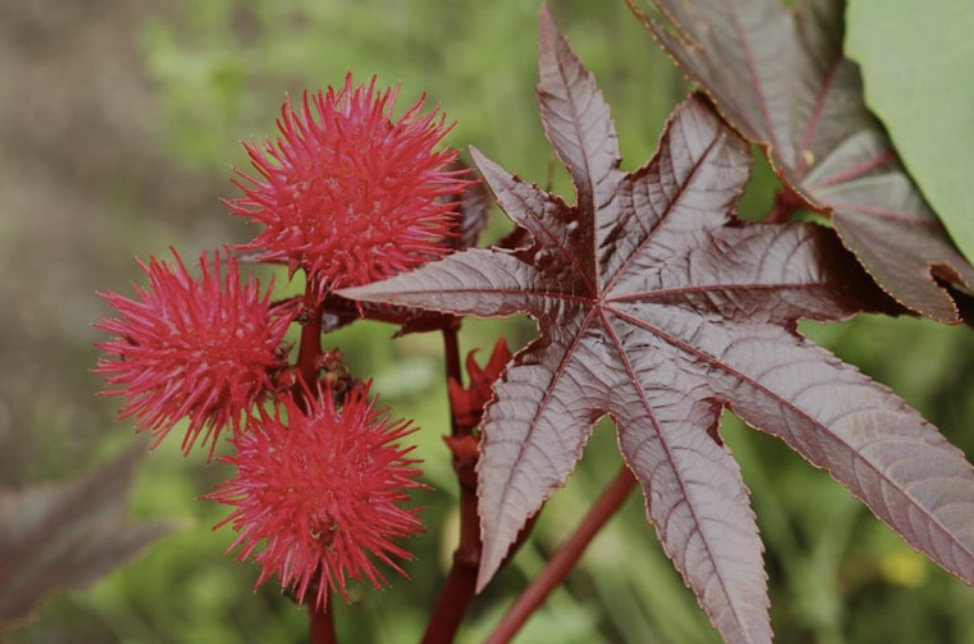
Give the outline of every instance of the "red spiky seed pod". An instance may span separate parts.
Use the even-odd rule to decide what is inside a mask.
[[[329,387],[318,396],[283,400],[273,413],[265,411],[232,439],[237,452],[220,460],[235,466],[237,475],[206,497],[235,508],[216,528],[229,523],[239,534],[231,547],[240,559],[252,559],[261,566],[257,586],[277,574],[284,589],[290,590],[300,603],[310,594],[321,608],[334,589],[347,597],[348,581],[366,579],[377,588],[386,581],[376,562],[404,574],[398,562],[412,558],[410,553],[395,542],[423,530],[415,508],[402,507],[409,501],[407,489],[419,487],[417,461],[408,457],[412,447],[402,447],[397,443],[413,431],[408,421],[391,421],[386,410],[374,408],[375,399],[369,399],[369,385],[355,384],[343,397],[339,407]]]
[[[445,198],[462,193],[471,182],[463,177],[465,172],[449,168],[458,154],[449,148],[435,149],[450,128],[436,110],[422,116],[423,97],[396,119],[393,114],[398,88],[376,92],[374,76],[369,84],[354,86],[350,74],[341,89],[304,95],[299,107],[286,102],[277,123],[280,134],[276,142],[245,144],[256,176],[238,170],[234,182],[245,195],[226,202],[232,212],[263,227],[254,240],[241,248],[258,251],[263,260],[287,263],[292,273],[300,268],[308,274],[319,297],[327,290],[365,284],[408,270],[451,252],[447,239],[454,234],[457,201]]]
[[[123,418],[134,417],[138,429],[153,432],[156,446],[182,418],[190,421],[181,447],[187,454],[202,434],[201,445],[209,443],[211,455],[220,431],[229,426],[238,427],[243,417],[267,395],[289,384],[286,354],[282,343],[293,315],[270,302],[270,288],[262,295],[259,283],[252,278],[242,285],[236,261],[225,248],[223,257],[216,251],[210,261],[205,253],[200,257],[201,276],[194,280],[174,249],[174,264],[151,257],[148,263],[138,262],[150,280],[147,289],[134,285],[135,299],[112,292],[100,294],[120,316],[103,319],[94,326],[115,336],[96,345],[107,354],[98,362],[94,372],[104,375],[109,388],[102,393],[126,398],[119,415]]]

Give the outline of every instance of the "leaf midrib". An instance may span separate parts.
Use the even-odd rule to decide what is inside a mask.
[[[669,464],[674,476],[678,481],[683,498],[687,500],[687,507],[692,515],[695,528],[701,535],[705,534],[702,521],[698,515],[696,506],[689,502],[688,486],[679,469],[674,466],[675,458],[663,433],[659,423],[640,383],[623,344],[606,316],[605,311],[600,311],[600,315],[603,325],[620,355],[630,381],[638,393],[641,402],[651,422],[666,455],[665,461]],[[714,556],[709,539],[704,538],[703,543],[708,555],[708,559],[712,564],[723,594],[731,608],[737,624],[751,641],[750,633],[744,626],[747,622],[735,600],[737,595],[730,591],[718,564],[721,560]]]

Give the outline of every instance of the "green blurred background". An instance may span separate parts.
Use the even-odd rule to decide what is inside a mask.
[[[0,415],[0,484],[15,485],[70,476],[105,461],[134,439],[132,424],[113,421],[118,401],[95,397],[101,381],[88,371],[97,359],[95,321],[110,312],[95,291],[128,289],[142,277],[133,260],[175,246],[187,258],[228,241],[244,242],[251,231],[228,215],[218,198],[232,195],[231,168],[246,165],[240,140],[269,137],[283,97],[341,82],[348,69],[361,81],[377,73],[381,84],[402,83],[401,107],[425,91],[457,124],[448,141],[461,149],[472,143],[511,171],[570,195],[569,187],[540,131],[534,92],[537,1],[464,2],[444,0],[183,0],[156,4],[109,0],[0,3]],[[831,480],[772,439],[744,428],[728,414],[722,432],[743,466],[765,542],[777,642],[929,644],[974,642],[974,592],[914,553]],[[188,519],[191,525],[90,589],[55,595],[32,623],[10,632],[11,641],[27,644],[75,643],[198,644],[307,641],[306,617],[270,583],[254,593],[255,567],[223,557],[233,533],[211,530],[223,508],[196,499],[228,474],[222,466],[182,457],[174,440],[147,457],[134,494],[133,516]],[[337,617],[343,641],[397,644],[418,640],[453,548],[455,484],[441,435],[448,431],[439,337],[432,335],[386,341],[395,329],[363,323],[333,337],[358,376],[373,376],[384,403],[423,427],[417,436],[432,492],[420,496],[429,532],[409,543],[418,556],[408,567],[412,580],[395,579],[386,590],[357,589]],[[660,549],[634,496],[590,548],[581,565],[525,629],[518,642],[700,644],[720,641]],[[974,332],[916,320],[864,317],[839,325],[802,327],[807,333],[906,398],[969,455],[974,453],[969,421],[974,411]],[[627,169],[649,158],[669,111],[689,90],[621,1],[552,0],[553,14],[599,82],[613,110]],[[621,466],[610,425],[599,427],[575,476],[546,508],[531,542],[473,606],[459,642],[478,642]],[[534,328],[526,319],[465,323],[462,350],[480,349],[483,360],[500,334],[516,348],[530,340]],[[740,211],[756,218],[768,208],[777,184],[761,162]],[[496,212],[488,238],[503,234],[509,227]]]

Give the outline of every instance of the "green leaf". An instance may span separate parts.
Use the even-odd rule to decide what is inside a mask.
[[[886,125],[903,161],[960,249],[969,260],[974,258],[974,160],[970,149],[974,141],[974,12],[974,3],[954,0],[931,0],[922,3],[884,0],[853,0],[848,6],[846,48],[848,55],[861,65],[864,79],[866,102]]]

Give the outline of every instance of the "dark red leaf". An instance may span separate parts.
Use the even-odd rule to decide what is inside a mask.
[[[945,322],[957,322],[959,312],[948,291],[933,278],[948,275],[952,284],[974,288],[974,270],[958,252],[904,170],[882,128],[865,106],[858,67],[842,55],[844,1],[838,0],[805,0],[796,12],[785,8],[779,0],[654,0],[676,31],[648,17],[626,0],[680,67],[709,94],[725,117],[748,139],[763,146],[782,179],[807,200],[810,208],[832,216],[834,226],[842,240],[881,287],[914,312]]]
[[[124,563],[151,542],[169,533],[173,526],[160,522],[128,522],[123,519],[135,467],[146,448],[141,444],[132,448],[116,460],[85,476],[59,484],[33,487],[18,491],[0,491],[0,625],[26,618],[47,594],[58,589],[87,585]]]
[[[570,475],[598,418],[609,414],[616,422],[623,456],[643,487],[648,516],[667,552],[727,642],[756,644],[771,642],[762,548],[740,469],[716,433],[722,407],[731,406],[748,424],[780,437],[819,468],[825,468],[917,548],[968,581],[974,581],[974,468],[903,400],[796,333],[797,319],[841,320],[863,309],[880,310],[889,305],[830,230],[808,224],[747,226],[732,213],[746,181],[751,160],[747,144],[727,127],[702,97],[692,97],[675,111],[650,164],[628,175],[619,169],[619,150],[609,111],[595,84],[543,9],[540,28],[539,89],[545,133],[572,175],[578,199],[574,206],[512,175],[474,151],[475,161],[504,211],[534,239],[530,246],[469,250],[388,281],[342,292],[342,296],[486,317],[526,312],[539,322],[540,337],[516,355],[497,383],[485,413],[483,453],[477,471],[484,547],[479,585],[487,584],[525,523]]]
[[[451,246],[457,249],[476,247],[481,233],[488,223],[490,204],[489,197],[482,184],[478,182],[468,186],[461,195],[451,195],[451,199],[457,202],[456,210],[458,214],[456,229],[456,235],[448,240]],[[464,171],[469,172],[467,165],[458,159],[449,168],[454,171]]]

